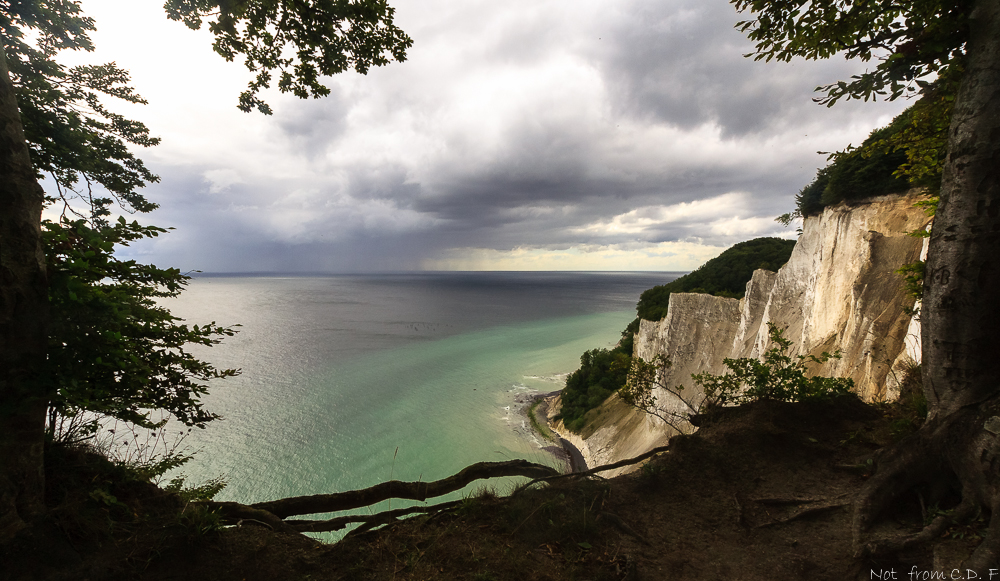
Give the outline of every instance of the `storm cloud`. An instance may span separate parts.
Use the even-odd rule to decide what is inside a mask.
[[[795,236],[772,219],[793,207],[793,197],[826,161],[817,151],[833,151],[858,142],[903,109],[905,103],[841,103],[832,109],[813,104],[814,88],[857,73],[863,65],[844,61],[765,63],[743,57],[753,47],[733,26],[742,17],[724,0],[632,0],[621,2],[396,0],[397,22],[415,41],[407,62],[330,79],[331,97],[302,101],[272,92],[266,96],[276,113],[271,117],[238,113],[234,105],[249,76],[237,63],[225,63],[210,51],[208,35],[167,21],[159,10],[130,5],[128,15],[111,0],[84,0],[84,10],[97,18],[99,57],[131,69],[137,87],[152,103],[126,112],[146,122],[165,142],[142,155],[163,179],[146,193],[162,205],[147,221],[176,229],[151,243],[138,244],[127,252],[156,263],[215,272],[288,271],[328,272],[466,268],[690,269],[736,242],[763,235]],[[161,46],[176,46],[178,51],[163,56]]]

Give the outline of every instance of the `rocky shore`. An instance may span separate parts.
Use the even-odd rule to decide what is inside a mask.
[[[561,392],[554,391],[546,393],[527,394],[517,399],[517,403],[522,405],[521,412],[531,426],[535,436],[542,439],[543,444],[542,449],[550,453],[564,463],[564,471],[568,473],[586,471],[588,467],[583,455],[578,448],[555,431],[549,421],[550,405]]]

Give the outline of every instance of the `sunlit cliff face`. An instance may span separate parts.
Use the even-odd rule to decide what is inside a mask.
[[[905,308],[914,304],[895,271],[903,264],[914,262],[921,254],[923,242],[907,233],[925,227],[929,219],[921,209],[912,206],[919,196],[895,195],[878,198],[870,204],[828,206],[822,214],[808,219],[788,262],[776,273],[757,269],[742,300],[695,293],[671,294],[667,316],[659,321],[642,321],[634,343],[634,355],[650,361],[661,354],[673,362],[659,379],[663,386],[685,385],[684,398],[700,401],[690,375],[704,373],[719,375],[728,373],[724,358],[759,357],[769,348],[768,322],[779,326],[792,343],[790,355],[841,351],[841,356],[810,368],[815,375],[852,378],[857,395],[867,401],[892,400],[898,396],[901,363],[920,359],[920,329]],[[615,397],[604,402],[595,422],[587,426],[588,440],[571,440],[583,453],[589,465],[600,465],[628,458],[662,443],[666,428],[651,416],[630,408]],[[662,408],[682,410],[680,403],[663,389],[655,389],[656,398],[664,398]]]

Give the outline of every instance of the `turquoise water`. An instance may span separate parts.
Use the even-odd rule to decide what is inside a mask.
[[[474,462],[521,458],[558,467],[560,463],[531,431],[521,411],[530,395],[558,390],[585,350],[612,346],[634,314],[633,305],[640,291],[674,277],[661,274],[593,275],[509,275],[505,278],[498,275],[427,275],[422,277],[202,278],[195,280],[183,297],[170,304],[175,313],[193,322],[242,323],[238,336],[198,354],[222,367],[242,367],[242,376],[214,384],[206,405],[225,419],[193,432],[184,443],[201,451],[183,471],[193,483],[224,474],[230,483],[219,499],[253,502],[294,495],[325,493],[367,487],[392,478],[416,481],[441,479]]]

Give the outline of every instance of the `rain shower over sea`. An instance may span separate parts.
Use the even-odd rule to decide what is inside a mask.
[[[180,298],[170,300],[167,307],[190,324],[211,322],[241,326],[236,336],[196,354],[222,368],[242,368],[242,375],[212,384],[206,407],[224,417],[204,430],[193,430],[184,445],[199,451],[183,471],[193,484],[224,474],[229,483],[218,499],[254,502],[296,495],[337,492],[370,486],[389,479],[429,481],[445,477],[474,462],[521,458],[558,467],[559,463],[532,432],[520,410],[529,395],[559,390],[585,350],[613,346],[633,315],[641,291],[674,279],[678,273],[524,273],[492,272],[314,276],[197,276]]]

